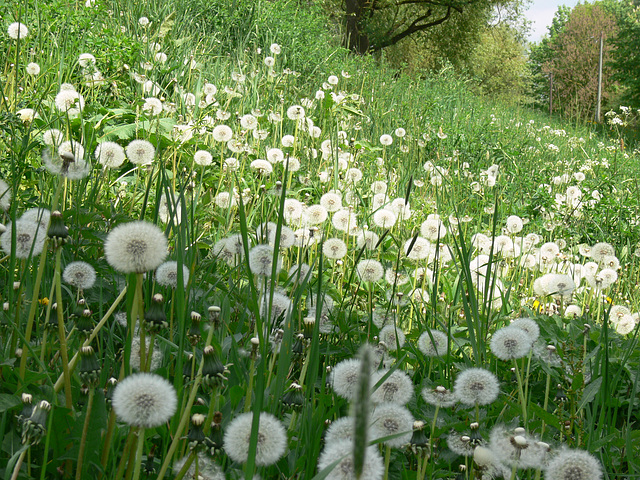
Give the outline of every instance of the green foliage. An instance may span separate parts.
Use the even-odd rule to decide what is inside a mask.
[[[469,74],[474,81],[476,91],[480,93],[502,101],[517,103],[528,103],[529,97],[529,88],[531,80],[523,45],[519,41],[515,30],[506,25],[496,25],[498,26],[485,28],[477,45],[467,63]]]
[[[617,36],[612,40],[616,47],[613,53],[613,65],[615,69],[613,79],[619,82],[624,88],[620,100],[622,104],[640,109],[640,77],[638,73],[640,69],[640,3],[636,2],[627,3],[621,2],[621,7],[618,16],[619,31]]]

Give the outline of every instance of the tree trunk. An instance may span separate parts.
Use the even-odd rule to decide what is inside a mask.
[[[368,36],[360,31],[360,27],[365,6],[368,4],[368,0],[345,0],[346,7],[345,14],[345,37],[343,45],[354,53],[365,54],[369,49],[369,41]]]

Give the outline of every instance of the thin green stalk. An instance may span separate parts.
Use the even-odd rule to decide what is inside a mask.
[[[527,405],[523,390],[522,380],[518,365],[517,360],[514,359],[514,363],[517,382],[518,388],[519,397],[522,409],[523,421],[523,425],[526,430],[528,425],[527,418]]]
[[[63,314],[62,292],[61,283],[61,259],[62,247],[57,247],[55,264],[54,281],[56,288],[56,300],[57,306],[56,310],[58,321],[58,330],[63,371],[65,390],[65,407],[72,410],[71,381],[71,376],[69,366],[66,337]]]
[[[83,347],[90,345],[97,335],[102,327],[104,326],[126,294],[127,288],[125,287],[116,299],[100,321],[95,327],[87,340],[83,343]],[[79,359],[79,351],[75,354],[69,363],[69,371],[73,373]],[[61,374],[54,385],[54,392],[59,392],[63,385],[64,378],[64,374]]]
[[[384,480],[388,480],[389,469],[390,461],[391,450],[390,446],[387,445],[385,448],[385,464],[384,462],[385,467],[384,476]]]
[[[202,360],[199,367],[198,372],[193,383],[187,404],[184,409],[177,429],[174,434],[173,440],[162,464],[157,480],[163,480],[173,456],[181,439],[182,433],[187,424],[190,416],[190,412],[198,392],[199,386],[202,380],[202,375],[204,364],[204,360]],[[211,345],[214,329],[210,327],[207,338],[205,343],[205,347]]]
[[[134,471],[132,479],[135,480],[139,480],[141,468],[143,447],[144,446],[145,432],[145,428],[141,427],[138,432],[138,436],[136,453]]]
[[[84,457],[84,453],[86,446],[86,442],[91,414],[92,410],[95,390],[92,386],[89,390],[87,408],[85,419],[82,432],[78,456],[76,471],[76,480],[81,480],[82,476],[82,470]]]

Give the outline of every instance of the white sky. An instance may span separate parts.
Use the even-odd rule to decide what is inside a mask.
[[[525,17],[532,22],[529,37],[529,41],[536,42],[540,40],[543,35],[547,33],[547,26],[550,25],[559,5],[565,5],[571,7],[575,6],[579,2],[576,0],[534,0],[525,13]]]

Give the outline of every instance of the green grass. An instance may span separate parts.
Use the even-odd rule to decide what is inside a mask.
[[[386,478],[448,478],[459,473],[470,479],[481,467],[448,449],[447,435],[489,438],[494,426],[524,427],[532,437],[550,444],[552,458],[565,446],[592,452],[609,479],[638,476],[638,326],[639,230],[638,150],[622,147],[616,131],[570,126],[527,110],[495,104],[471,94],[464,81],[449,70],[418,80],[398,75],[368,58],[351,58],[324,29],[320,14],[291,2],[218,2],[138,3],[113,0],[88,8],[80,3],[61,1],[0,7],[3,23],[0,117],[1,177],[11,187],[11,202],[3,207],[2,223],[16,232],[16,222],[31,207],[61,210],[70,240],[59,247],[51,238],[42,253],[19,258],[20,235],[3,235],[0,264],[1,328],[0,473],[5,478],[175,478],[175,462],[197,450],[204,458],[197,468],[218,468],[229,478],[332,478],[317,468],[329,422],[351,414],[358,418],[357,438],[366,438],[388,461]],[[407,408],[422,423],[430,445],[389,450],[361,429],[371,412],[334,393],[331,371],[339,362],[355,357],[365,342],[375,346],[373,370],[384,368],[408,373],[415,392]],[[142,330],[162,356],[155,373],[175,385],[178,409],[160,425],[140,432],[115,417],[106,383],[132,374],[131,355],[139,312],[148,312],[154,294],[162,293],[168,326],[157,332]],[[104,242],[114,227],[136,219],[159,225],[169,242],[167,259],[178,262],[177,285],[183,286],[182,265],[190,272],[184,289],[159,284],[152,270],[138,275],[116,271],[104,255]],[[260,465],[257,415],[249,435],[247,464],[232,462],[219,442],[231,421],[244,411],[273,413],[282,423],[289,441],[275,465]],[[420,393],[439,386],[452,390],[459,373],[469,367],[486,368],[501,382],[497,400],[486,405],[435,408]],[[43,161],[44,133],[52,128],[83,146],[91,172],[78,180],[51,173]],[[518,317],[532,317],[540,327],[540,337],[526,357],[510,361],[498,360],[491,350],[491,335]],[[115,168],[102,167],[93,152],[107,140],[125,147],[134,139],[150,140],[156,150],[152,164],[142,167],[127,160]],[[344,209],[355,215],[347,230],[334,221],[342,212],[315,223],[299,212],[318,204],[329,191],[340,191]],[[582,254],[601,241],[612,245],[617,280],[605,288],[596,275],[607,265]],[[75,260],[87,261],[96,271],[96,285],[81,291],[59,276]],[[417,338],[429,328],[447,333],[449,341],[445,356],[430,358],[420,351]],[[85,99],[81,114],[68,115],[54,104],[63,83],[71,84]],[[414,259],[427,217],[438,214],[446,229],[432,239],[432,254]],[[74,359],[83,344],[93,345],[100,368],[98,381],[92,385]],[[572,274],[577,284],[563,299],[539,284],[551,274]],[[255,275],[254,246],[269,242],[282,265],[267,259],[268,275]],[[373,282],[362,282],[356,268],[365,258],[381,262],[388,276]],[[299,161],[269,163],[270,174],[250,166],[274,148]],[[228,124],[241,149],[213,139],[213,128]],[[5,34],[9,24],[18,20],[29,26],[29,36],[16,42]],[[376,226],[376,213],[387,207],[405,216],[392,225]],[[32,414],[22,395],[53,405],[48,415]],[[384,320],[407,336],[379,344]],[[343,240],[348,253],[336,260],[325,246],[330,238]],[[312,124],[289,119],[287,109],[302,104]],[[166,109],[155,116],[143,107],[151,95],[161,99]],[[90,341],[78,329],[85,308],[93,331]],[[517,472],[520,478],[540,478],[543,463]],[[241,125],[241,117],[253,113],[259,125],[256,134]],[[195,164],[194,153],[209,150],[213,159],[209,166]],[[91,52],[97,61],[83,71],[77,56]],[[510,215],[524,220],[521,232],[506,230]],[[364,230],[378,235],[368,248],[357,240]],[[560,363],[544,361],[548,345],[555,346]],[[371,191],[375,181],[386,185],[387,200]],[[204,414],[203,439],[190,417]],[[268,238],[258,233],[264,221],[276,225]],[[296,391],[301,388],[294,407],[281,401]],[[40,74],[26,74],[29,62],[39,63]],[[288,273],[299,264],[308,264],[309,273]],[[222,241],[235,235],[233,245],[221,250]],[[271,43],[281,44],[281,54],[271,54]],[[392,135],[391,145],[382,145],[381,135]],[[353,449],[361,463],[363,444]]]

